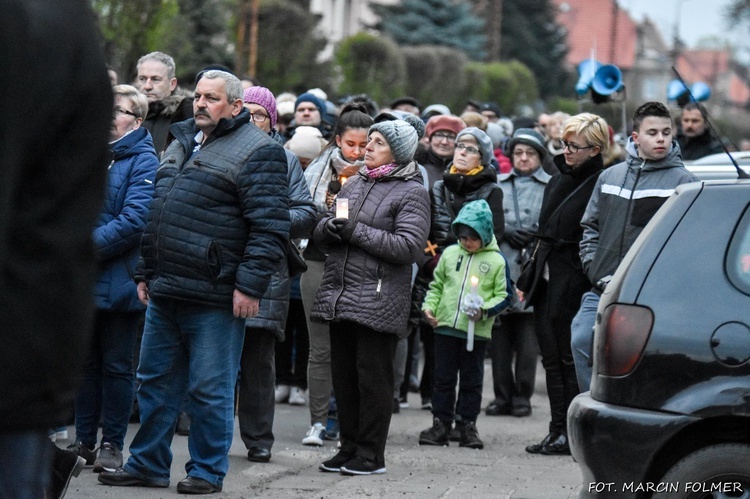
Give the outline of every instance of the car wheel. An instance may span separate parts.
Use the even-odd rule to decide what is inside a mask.
[[[737,498],[750,499],[750,445],[740,444],[719,444],[703,448],[686,456],[676,463],[664,476],[659,482],[660,490],[651,497],[654,499],[680,498],[685,499],[720,499]]]

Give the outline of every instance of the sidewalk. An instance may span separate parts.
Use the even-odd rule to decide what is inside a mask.
[[[366,497],[435,499],[440,498],[473,498],[553,499],[576,498],[581,484],[581,473],[573,458],[532,455],[525,452],[525,446],[538,441],[546,435],[549,416],[549,409],[545,391],[543,370],[539,364],[537,375],[537,390],[532,400],[533,414],[526,418],[480,416],[477,426],[486,447],[482,450],[465,449],[452,442],[450,447],[418,446],[418,431],[431,426],[430,412],[419,409],[419,394],[410,394],[409,401],[412,406],[393,416],[386,454],[387,474],[374,476],[352,477],[320,472],[317,465],[336,453],[335,442],[328,442],[321,448],[303,446],[300,442],[309,427],[308,408],[277,404],[275,427],[276,441],[271,462],[263,464],[249,462],[236,425],[234,442],[230,454],[230,471],[224,482],[223,492],[210,496],[218,498],[351,498]],[[174,486],[185,476],[184,463],[188,460],[187,437],[175,436],[172,447],[174,453],[171,488],[113,487],[101,485],[89,467],[71,481],[66,499],[87,498],[148,499],[178,497]],[[483,407],[492,400],[491,370],[487,361],[485,367],[485,382]],[[126,440],[128,444],[139,426],[131,423]],[[74,436],[74,428],[69,428],[70,436]]]

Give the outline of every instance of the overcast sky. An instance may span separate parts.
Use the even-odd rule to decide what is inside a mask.
[[[667,44],[671,46],[677,17],[679,17],[679,35],[689,48],[694,48],[700,39],[707,36],[716,36],[728,38],[727,31],[728,27],[723,15],[727,5],[731,4],[731,0],[618,0],[619,5],[630,12],[632,19],[641,22],[646,15],[658,26]]]

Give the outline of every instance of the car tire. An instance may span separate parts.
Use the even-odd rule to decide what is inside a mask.
[[[683,499],[739,497],[747,497],[750,493],[750,445],[742,444],[718,444],[703,448],[686,456],[676,463],[663,477],[660,481],[663,491],[654,494],[651,499]],[[674,490],[675,485],[678,490]]]

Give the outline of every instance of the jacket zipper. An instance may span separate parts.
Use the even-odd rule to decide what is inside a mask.
[[[474,254],[469,254],[467,263],[464,273],[460,290],[459,299],[457,305],[456,313],[454,315],[453,328],[457,330],[457,325],[460,314],[460,307],[463,300],[469,275],[469,271]],[[456,268],[457,273],[460,269],[461,262],[463,259],[463,255],[460,255]]]
[[[332,303],[331,314],[326,320],[333,320],[335,317],[336,306],[342,294],[343,294],[345,269],[348,258],[349,248],[349,244],[347,243],[341,270],[341,279],[339,291],[334,298]],[[357,207],[351,220],[356,220],[357,217],[368,195],[376,183],[372,182],[368,187],[361,199],[361,201]],[[379,292],[380,288],[380,280],[377,291]]]
[[[644,166],[645,166],[646,160],[644,159],[636,173],[636,178],[633,186],[631,190],[631,194],[629,198],[628,207],[626,211],[626,217],[624,221],[623,228],[621,232],[620,243],[618,251],[618,260],[622,262],[623,255],[622,253],[623,251],[625,234],[627,230],[628,222],[632,217],[631,211],[633,199],[637,186],[639,182],[640,176]]]

